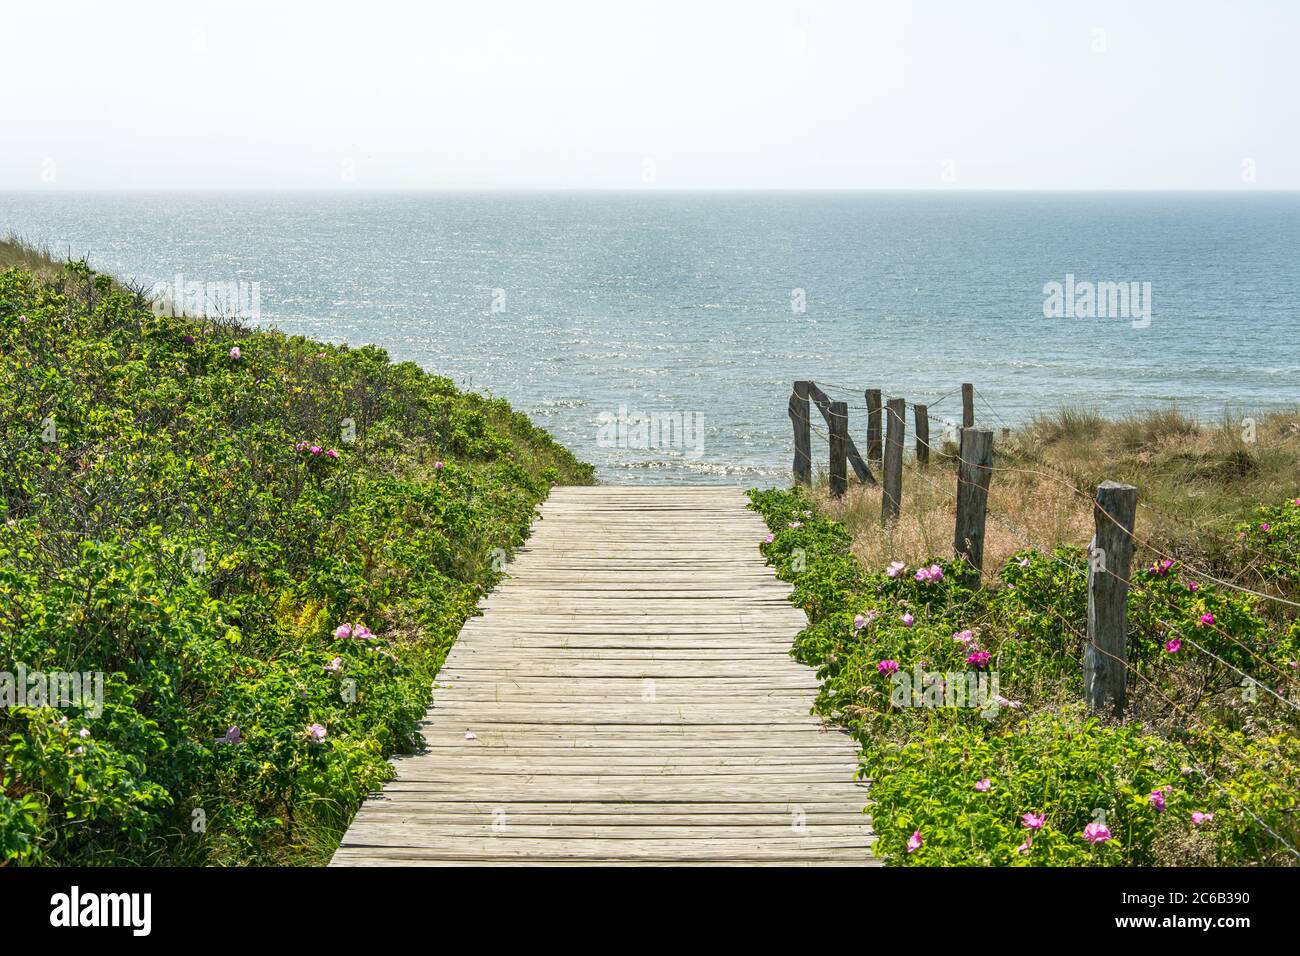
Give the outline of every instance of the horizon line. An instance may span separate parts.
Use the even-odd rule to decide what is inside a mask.
[[[147,193],[323,193],[344,195],[360,193],[523,193],[649,194],[660,193],[918,193],[934,194],[955,193],[1065,193],[1098,194],[1129,193],[1204,194],[1300,193],[1300,187],[1259,187],[1254,185],[1229,187],[1080,187],[1058,186],[1026,187],[907,187],[879,186],[867,187],[839,186],[729,187],[697,186],[620,186],[598,187],[576,186],[397,186],[375,187],[335,186],[258,186],[44,187],[0,188],[0,194]]]

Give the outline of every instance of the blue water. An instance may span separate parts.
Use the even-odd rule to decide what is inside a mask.
[[[934,417],[959,416],[958,384],[976,383],[980,423],[1015,424],[1037,411],[1074,403],[1113,415],[1172,403],[1202,418],[1295,405],[1300,357],[1300,194],[646,193],[304,193],[0,193],[0,229],[82,256],[102,270],[149,284],[183,274],[187,280],[258,282],[262,324],[338,342],[374,343],[471,388],[507,397],[613,482],[706,481],[771,484],[785,479],[791,458],[787,400],[793,379],[813,378],[851,406],[851,431],[862,435],[865,386],[934,404]],[[1152,312],[1149,328],[1122,318],[1044,318],[1044,285],[1069,274],[1078,281],[1151,282]],[[686,428],[669,447],[636,448],[600,440],[602,413],[614,416],[626,412],[680,414]],[[806,312],[792,309],[796,289],[805,291]]]

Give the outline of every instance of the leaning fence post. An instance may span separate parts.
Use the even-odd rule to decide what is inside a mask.
[[[847,448],[848,436],[847,431],[848,407],[846,402],[830,402],[829,443],[830,492],[833,497],[842,497],[847,489]]]
[[[795,482],[811,485],[812,475],[810,425],[809,381],[795,381],[789,403],[789,415],[792,421],[794,432],[794,457],[793,470]]]
[[[957,555],[964,557],[978,575],[982,568],[988,493],[991,477],[993,435],[991,429],[968,427],[961,431],[960,460],[958,470],[957,505],[954,548]]]
[[[962,428],[972,427],[975,423],[974,410],[974,385],[971,383],[963,383],[961,387],[963,411],[962,412]]]
[[[914,405],[915,419],[916,449],[916,458],[918,466],[923,467],[929,466],[929,441],[928,410],[927,405]]]
[[[898,518],[901,511],[903,446],[905,434],[905,400],[901,398],[893,398],[888,401],[886,417],[887,431],[884,452],[883,469],[882,524],[886,524]]]
[[[1126,706],[1127,660],[1127,632],[1126,605],[1131,562],[1134,550],[1133,530],[1137,503],[1137,488],[1105,480],[1098,488],[1094,508],[1095,535],[1089,551],[1087,626],[1088,643],[1084,650],[1083,674],[1085,700],[1090,711],[1096,712],[1111,707],[1118,716]]]
[[[865,394],[868,420],[867,441],[867,458],[868,462],[880,463],[882,459],[881,394],[881,389],[866,389]]]

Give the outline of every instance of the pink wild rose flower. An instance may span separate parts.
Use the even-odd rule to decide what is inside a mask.
[[[1087,825],[1084,830],[1082,835],[1090,844],[1095,845],[1106,842],[1113,838],[1111,832],[1105,824],[1095,822]]]

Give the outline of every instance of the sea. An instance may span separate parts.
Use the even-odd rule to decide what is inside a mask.
[[[809,379],[849,407],[850,435],[864,437],[866,388],[930,405],[932,434],[961,415],[960,384],[976,385],[976,423],[1007,428],[1067,406],[1118,416],[1172,406],[1205,421],[1292,408],[1300,401],[1300,194],[1269,192],[666,192],[650,188],[637,192],[0,192],[0,233],[10,233],[180,300],[186,287],[212,291],[214,312],[240,307],[252,324],[338,343],[373,344],[474,391],[506,398],[613,483],[724,483],[767,487],[788,481],[793,453],[788,401],[794,380]],[[823,427],[812,437],[815,460],[827,455]]]

